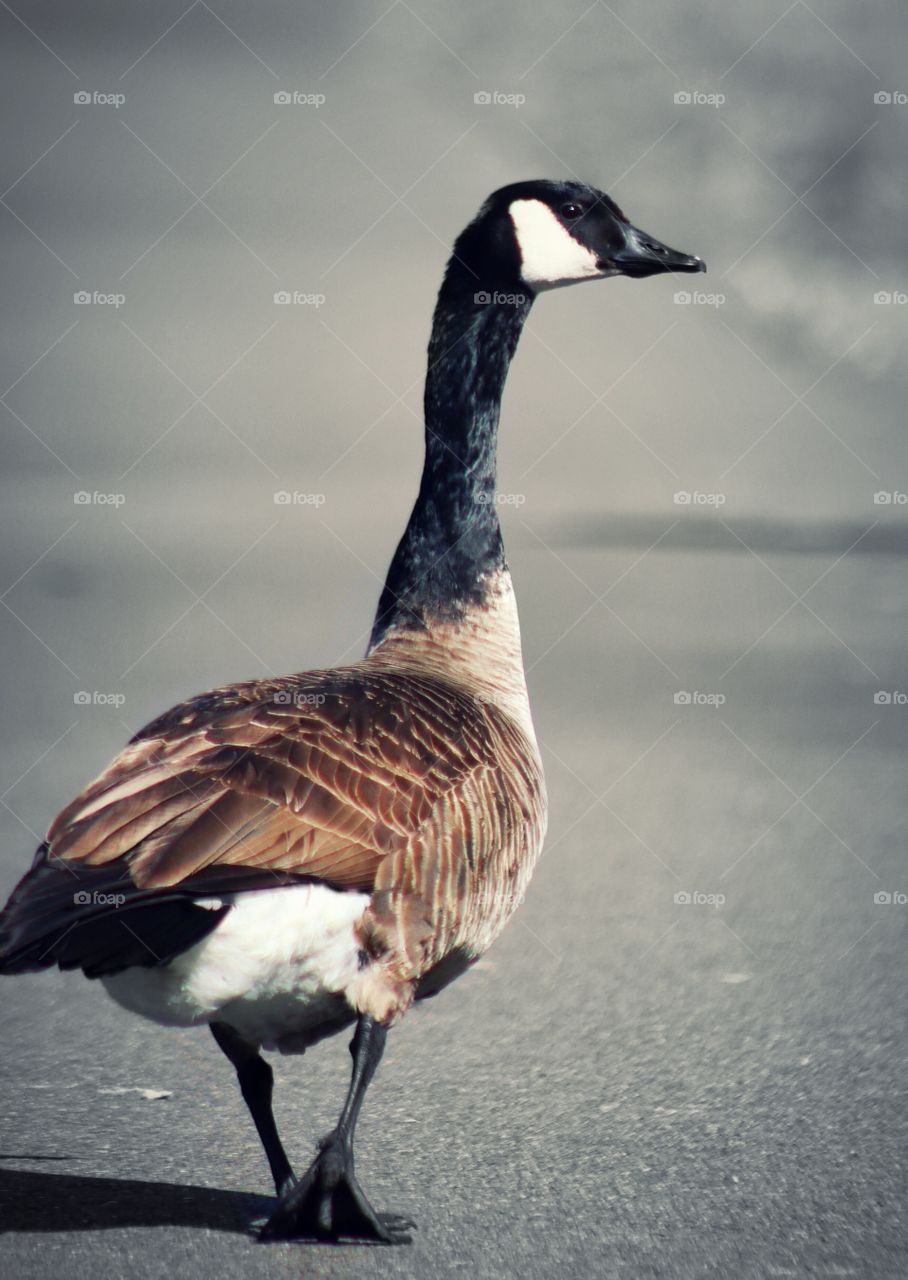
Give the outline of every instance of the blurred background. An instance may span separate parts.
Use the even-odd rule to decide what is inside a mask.
[[[212,684],[349,660],[363,652],[385,567],[410,509],[421,468],[424,355],[434,298],[451,242],[491,189],[525,177],[576,177],[607,190],[637,225],[708,262],[707,276],[625,280],[544,295],[534,307],[506,388],[499,455],[505,536],[521,609],[525,657],[552,805],[548,847],[526,906],[486,962],[398,1032],[363,1134],[369,1165],[424,1226],[415,1252],[381,1256],[387,1274],[548,1274],[707,1275],[905,1275],[898,1154],[904,1133],[904,773],[908,696],[904,655],[908,480],[904,439],[908,310],[904,229],[908,109],[904,9],[888,0],[865,12],[843,0],[678,5],[577,0],[561,6],[401,0],[354,3],[32,3],[0,5],[0,90],[6,110],[0,189],[4,307],[0,373],[3,444],[0,630],[4,651],[0,889],[11,889],[53,815],[153,713]],[[3,987],[5,1019],[19,1049],[11,1079],[8,1257],[39,1275],[30,1204],[43,1192],[78,1206],[53,1237],[48,1269],[72,1257],[71,1227],[99,1274],[115,1274],[145,1217],[101,1231],[121,1183],[91,1188],[83,1175],[265,1189],[255,1137],[209,1040],[131,1023],[79,977],[46,974]],[[276,1067],[286,1127],[314,1138],[342,1095],[346,1051],[338,1044]],[[161,1189],[137,1198],[171,1230],[144,1275],[223,1221],[173,1212]],[[194,1268],[264,1274],[263,1255],[237,1237],[224,1237]],[[170,1089],[166,1104],[103,1087]],[[342,1250],[344,1275],[373,1266]],[[48,1173],[39,1155],[79,1162]]]

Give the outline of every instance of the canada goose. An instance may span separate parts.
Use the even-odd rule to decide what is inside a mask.
[[[97,779],[60,813],[0,917],[0,972],[80,968],[126,1008],[167,1026],[207,1024],[232,1063],[267,1156],[279,1199],[260,1237],[409,1242],[410,1221],[374,1212],[354,1176],[353,1139],[357,1116],[391,1027],[415,1000],[435,993],[484,953],[519,903],[541,850],[546,823],[544,779],[527,697],[515,603],[495,503],[497,430],[503,382],[536,293],[582,280],[706,270],[702,260],[676,252],[632,226],[606,194],[578,183],[539,180],[513,184],[493,193],[455,243],[434,311],[425,394],[425,462],[419,493],[382,591],[366,658],[347,666],[222,687],[177,705],[140,731]],[[259,1050],[299,1051],[355,1022],[352,1077],[343,1111],[306,1174],[297,1182],[281,1144],[271,1110],[272,1072]]]

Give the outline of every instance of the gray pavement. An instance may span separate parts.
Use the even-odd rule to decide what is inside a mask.
[[[269,1188],[263,1159],[226,1064],[205,1032],[162,1031],[118,1011],[98,988],[74,975],[48,974],[5,982],[1,1268],[6,1275],[397,1275],[705,1277],[848,1276],[885,1280],[908,1272],[908,1243],[903,1218],[905,1126],[903,904],[874,902],[875,893],[905,893],[903,779],[908,708],[873,704],[876,688],[897,688],[901,632],[890,614],[892,559],[880,554],[836,569],[837,591],[812,604],[841,640],[799,605],[723,681],[717,678],[753,640],[742,620],[771,574],[745,553],[656,550],[607,599],[622,625],[599,605],[546,657],[544,651],[571,619],[551,615],[565,569],[550,551],[519,545],[512,557],[521,590],[527,655],[552,799],[550,840],[527,902],[486,962],[396,1030],[363,1119],[358,1171],[378,1206],[409,1212],[420,1222],[414,1246],[398,1250],[255,1245],[243,1233]],[[299,1165],[331,1122],[345,1089],[348,1055],[340,1039],[297,1059],[276,1059],[278,1120]],[[598,593],[621,575],[638,553],[562,546],[556,554]],[[770,557],[772,569],[804,588],[835,556]],[[725,693],[724,705],[675,704],[677,690]],[[167,1099],[148,1100],[133,1089],[168,1090]],[[21,840],[10,822],[5,847]]]

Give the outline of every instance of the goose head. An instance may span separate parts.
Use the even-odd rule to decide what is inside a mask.
[[[613,200],[596,188],[574,181],[535,180],[511,184],[493,193],[458,242],[454,253],[482,278],[499,277],[530,289],[533,293],[582,281],[623,275],[638,278],[666,272],[704,272],[707,266],[700,258],[676,251],[632,224]]]

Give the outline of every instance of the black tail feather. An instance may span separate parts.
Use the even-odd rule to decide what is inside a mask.
[[[150,967],[167,962],[209,934],[230,909],[229,904],[209,909],[196,904],[187,892],[157,890],[150,893],[139,891],[122,863],[112,867],[75,866],[48,856],[46,842],[39,847],[32,866],[16,887],[0,916],[0,973],[10,974],[42,970],[57,964],[61,969],[81,968],[88,977],[100,977],[134,966]]]

